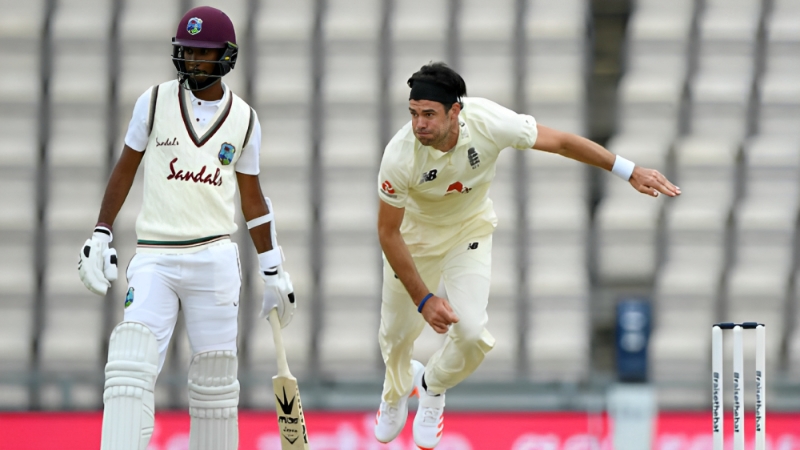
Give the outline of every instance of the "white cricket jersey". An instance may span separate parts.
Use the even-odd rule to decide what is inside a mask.
[[[497,223],[497,218],[487,193],[496,172],[496,162],[501,150],[510,147],[522,150],[532,148],[537,138],[536,122],[532,116],[517,113],[484,98],[464,98],[464,109],[459,113],[459,138],[454,148],[445,152],[421,144],[414,135],[410,122],[403,127],[387,145],[382,159],[378,182],[379,199],[393,206],[406,209],[400,233],[413,256],[429,256],[442,254],[464,239],[492,233]]]
[[[190,92],[181,87],[176,79],[159,85],[156,97],[152,125],[144,155],[144,189],[143,206],[136,223],[139,251],[166,253],[182,253],[196,251],[226,238],[237,229],[234,217],[235,196],[237,183],[235,166],[254,128],[255,114],[247,103],[227,89],[218,109],[205,126],[194,122]]]

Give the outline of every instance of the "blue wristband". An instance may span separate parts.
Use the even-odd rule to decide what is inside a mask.
[[[419,304],[418,307],[418,311],[420,314],[425,304],[433,295],[432,293],[428,293],[422,300]]]

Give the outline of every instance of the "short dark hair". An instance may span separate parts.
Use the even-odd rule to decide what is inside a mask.
[[[465,82],[459,74],[443,62],[430,62],[422,67],[408,79],[407,83],[409,87],[413,86],[414,81],[419,80],[429,81],[441,85],[454,94],[459,100],[458,102],[463,109],[463,102],[460,100],[467,95],[467,90]],[[448,104],[444,104],[445,111],[449,111],[453,103]]]

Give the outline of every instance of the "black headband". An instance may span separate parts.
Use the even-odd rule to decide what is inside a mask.
[[[459,101],[458,95],[454,92],[441,84],[435,82],[424,80],[410,80],[411,88],[409,100],[428,100],[438,102],[444,105],[450,105]]]

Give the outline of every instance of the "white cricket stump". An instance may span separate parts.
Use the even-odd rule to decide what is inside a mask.
[[[743,389],[744,381],[743,344],[742,327],[738,325],[733,328],[733,417],[734,439],[734,450],[744,450],[744,406]]]
[[[724,412],[723,407],[724,403],[723,374],[723,338],[722,329],[715,325],[712,329],[712,410],[713,432],[713,446],[714,450],[722,450],[724,445]]]
[[[713,446],[714,450],[724,450],[724,398],[723,394],[724,374],[724,347],[723,330],[731,330],[733,335],[733,436],[734,450],[745,450],[745,439],[746,435],[744,395],[745,390],[743,334],[745,330],[754,330],[756,335],[755,376],[754,384],[756,398],[754,431],[755,437],[755,450],[766,450],[765,411],[766,402],[765,371],[766,336],[765,325],[754,322],[737,323],[717,323],[712,328],[712,418]]]
[[[756,450],[766,450],[766,434],[765,430],[766,420],[766,412],[765,408],[766,396],[765,384],[766,362],[766,330],[764,325],[759,325],[756,329],[756,367],[755,382],[756,392],[755,415],[755,427],[756,439],[755,446]]]

